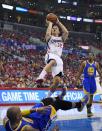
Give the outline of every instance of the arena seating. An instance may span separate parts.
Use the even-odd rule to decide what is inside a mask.
[[[44,33],[41,33],[39,37],[39,33],[30,32],[29,34],[29,31],[27,36],[26,32],[20,32],[4,30],[0,30],[0,86],[5,88],[9,87],[14,88],[26,88],[24,87],[30,88],[34,88],[34,83],[37,77],[41,71],[45,63],[44,62],[44,56],[46,52],[46,43],[45,45],[35,42],[39,38],[41,42],[43,39]],[[83,35],[79,37],[79,34],[73,33],[69,36],[68,40],[65,44],[63,55],[64,67],[64,79],[67,84],[68,88],[72,88],[75,89],[75,85],[73,83],[74,80],[78,70],[78,68],[81,62],[87,55],[88,51],[81,48],[78,46],[83,45],[88,46],[91,42],[94,47],[101,48],[100,44],[97,44],[97,41],[94,40],[90,37],[85,36],[85,34],[83,38]],[[45,81],[42,87],[48,87],[51,83],[51,74],[49,73],[46,77]],[[102,54],[98,54],[97,57],[97,61],[99,61],[101,66],[102,66],[102,61],[100,61],[102,58]],[[77,88],[82,88],[82,79],[78,80],[78,84]],[[32,37],[33,39],[34,38],[32,42],[28,40]]]

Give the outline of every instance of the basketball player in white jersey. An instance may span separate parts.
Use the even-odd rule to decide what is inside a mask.
[[[59,21],[59,20],[58,18],[56,24],[54,24],[51,22],[46,20],[46,21],[48,25],[46,32],[46,34],[45,38],[48,46],[46,56],[45,54],[45,59],[46,65],[43,69],[41,73],[37,79],[36,82],[42,82],[45,76],[49,71],[50,70],[51,70],[53,78],[53,82],[51,86],[50,85],[50,90],[47,97],[50,97],[55,90],[58,85],[60,84],[62,75],[63,75],[63,62],[61,58],[63,47],[64,42],[65,42],[68,37],[68,31],[64,25]]]

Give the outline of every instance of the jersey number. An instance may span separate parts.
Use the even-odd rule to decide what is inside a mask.
[[[63,44],[62,43],[58,43],[58,47],[59,47],[63,48]]]

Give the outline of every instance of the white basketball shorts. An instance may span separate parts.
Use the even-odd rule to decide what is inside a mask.
[[[63,61],[62,60],[58,55],[50,53],[47,53],[45,56],[45,63],[47,64],[50,59],[54,59],[56,61],[56,65],[52,67],[51,71],[52,73],[53,78],[54,77],[61,72],[63,75]]]

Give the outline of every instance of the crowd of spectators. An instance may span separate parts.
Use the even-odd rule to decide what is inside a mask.
[[[46,47],[42,45],[42,47],[33,43],[33,46],[29,41],[30,35],[26,35],[21,33],[16,33],[16,32],[0,30],[0,87],[21,88],[26,88],[24,87],[31,88],[35,88],[34,83],[36,79],[41,71],[45,63],[44,62],[44,56],[46,52],[45,48]],[[77,40],[71,37],[68,40],[65,45],[63,57],[64,65],[64,80],[69,88],[75,88],[75,86],[73,83],[74,80],[78,70],[78,68],[81,62],[87,56],[87,52],[89,51],[82,50],[78,45],[81,45],[81,42],[84,42],[80,39],[82,38],[78,39]],[[52,77],[50,73],[46,76],[45,82],[43,83],[42,87],[46,87],[50,86]],[[100,60],[102,59],[102,54],[98,54],[97,57],[97,62],[99,59],[100,64],[102,64]],[[77,87],[78,88],[82,88],[82,79],[81,79],[77,82],[79,83]],[[36,34],[33,33],[32,37],[37,37]],[[39,46],[41,49],[42,50],[39,50]],[[88,43],[88,41],[85,42]]]

